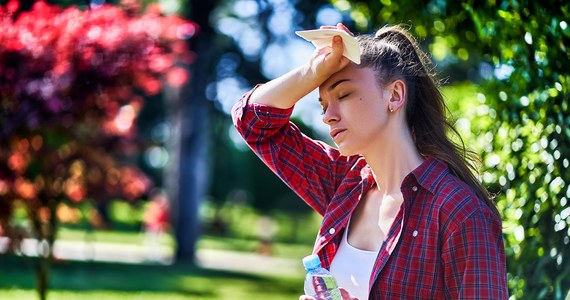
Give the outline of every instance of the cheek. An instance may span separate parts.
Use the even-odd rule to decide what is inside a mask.
[[[361,109],[359,115],[355,121],[359,123],[359,127],[363,135],[368,139],[375,136],[381,135],[384,130],[388,125],[388,112],[384,110],[382,106],[377,104],[365,106]]]
[[[359,100],[359,104],[357,108],[359,117],[364,121],[368,122],[373,121],[377,121],[386,117],[386,112],[381,104],[381,99],[363,99]]]

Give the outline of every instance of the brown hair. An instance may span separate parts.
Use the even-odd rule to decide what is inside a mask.
[[[461,136],[446,117],[447,108],[434,73],[428,68],[431,61],[419,47],[414,38],[403,28],[399,26],[386,26],[377,31],[375,35],[362,35],[357,37],[361,48],[361,63],[359,67],[366,67],[374,69],[379,84],[385,85],[398,79],[405,81],[407,94],[407,103],[405,108],[406,120],[420,155],[436,157],[446,162],[450,168],[452,173],[472,187],[477,196],[482,199],[498,214],[495,204],[490,194],[477,178],[478,171],[477,166],[481,163],[478,157],[474,152],[467,150]],[[447,129],[458,136],[459,144],[452,141],[446,134]]]

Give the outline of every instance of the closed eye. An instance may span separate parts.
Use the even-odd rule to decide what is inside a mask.
[[[325,104],[326,102],[322,100],[319,96],[318,101],[322,109],[321,114],[322,115],[324,115],[326,111],[327,106],[326,108]]]
[[[338,91],[340,92],[336,95],[340,95],[338,97],[338,100],[341,100],[351,95],[352,95],[353,91],[344,89],[344,91]]]

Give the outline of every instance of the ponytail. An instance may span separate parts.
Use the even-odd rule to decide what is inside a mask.
[[[463,141],[458,132],[446,117],[448,110],[436,79],[436,75],[428,67],[431,61],[419,47],[414,38],[404,29],[398,26],[382,27],[375,35],[364,35],[358,37],[361,48],[361,62],[360,66],[374,69],[379,84],[384,85],[399,79],[406,83],[407,101],[405,110],[406,120],[419,153],[424,156],[432,156],[446,162],[454,175],[472,187],[477,196],[483,200],[499,215],[493,199],[487,190],[477,178],[475,174],[479,174],[480,159],[474,152],[467,150]],[[447,135],[448,131],[458,136],[458,143],[454,142]]]

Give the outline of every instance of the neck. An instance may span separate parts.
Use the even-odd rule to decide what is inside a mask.
[[[419,153],[408,130],[407,126],[400,126],[401,130],[387,131],[394,133],[376,140],[382,142],[374,143],[364,156],[371,168],[378,188],[384,195],[388,195],[400,193],[402,183],[405,177],[422,163],[424,159]]]

